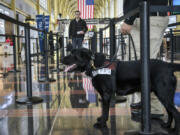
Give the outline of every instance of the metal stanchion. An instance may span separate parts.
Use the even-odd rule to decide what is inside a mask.
[[[44,35],[44,39],[45,53],[45,57],[44,55],[45,59],[45,79],[41,80],[38,81],[42,83],[45,82],[55,82],[56,80],[52,78],[49,78],[49,68],[48,64],[49,66],[48,61],[48,52],[47,39],[47,33],[45,30]]]
[[[142,133],[140,134],[147,135],[152,134],[151,131],[151,124],[150,113],[151,109],[150,104],[150,70],[149,66],[150,60],[150,28],[149,21],[150,23],[149,16],[149,3],[146,1],[144,1],[140,8],[141,8],[140,16],[141,22],[140,20],[141,32],[141,53],[141,63],[142,63],[141,67],[142,71],[141,78],[141,89],[142,93],[141,93],[142,111],[142,121],[141,119]]]
[[[128,35],[129,44],[128,48],[129,54],[129,61],[131,61],[131,42],[130,35]]]
[[[19,29],[20,31],[20,26],[18,25],[16,25],[17,33],[17,48],[18,52],[17,50],[18,54],[17,52],[18,56],[18,63],[20,66],[20,60],[21,56],[20,53],[21,55],[20,51],[21,53],[20,46],[20,39],[19,34],[20,36],[20,32]],[[16,14],[16,18],[19,22],[19,14]]]
[[[114,20],[113,18],[110,22],[110,58],[112,58],[114,56],[116,48],[116,44],[115,33],[115,25]]]
[[[150,23],[149,16],[149,4],[147,1],[143,1],[140,6],[140,26],[141,32],[140,36],[141,42],[141,71],[142,69],[141,78],[141,99],[142,105],[141,128],[141,132],[135,132],[124,134],[127,135],[165,135],[165,133],[157,132],[159,133],[152,133],[151,128],[151,122],[150,113],[151,109],[150,104],[150,66],[150,28],[149,21]]]
[[[99,33],[100,37],[100,53],[103,53],[103,32],[101,28]]]
[[[107,43],[105,38],[103,38],[103,44],[104,42],[103,47],[103,53],[106,53],[106,48],[105,50],[106,46]],[[108,52],[107,53],[108,55]]]
[[[39,43],[38,38],[36,38],[36,48],[37,52],[36,50],[37,54],[37,61],[38,65],[40,61],[39,58],[39,48],[38,41]]]
[[[14,65],[14,69],[8,72],[16,72],[16,73],[21,71],[19,70],[17,70],[17,65],[16,52],[16,39],[15,35],[12,36],[13,40],[12,39],[13,43],[13,59]]]
[[[151,101],[150,96],[150,28],[149,11],[150,13],[149,6],[149,2],[145,1],[141,3],[140,15],[141,37],[141,63],[142,63],[141,67],[142,71],[141,78],[141,92],[142,90],[141,97],[142,107],[141,126],[142,130],[140,133],[140,134],[145,135],[153,135],[151,134],[162,135],[166,133],[157,132],[159,133],[153,133],[151,130],[151,120],[150,115],[151,110],[150,101]]]
[[[94,34],[92,38],[91,39],[91,51],[94,53],[98,52],[97,51],[97,33],[95,31]]]
[[[58,41],[58,34],[56,34],[56,54],[57,52],[56,57],[56,64],[57,68],[56,66],[57,69],[51,71],[56,72],[60,72],[59,63],[60,62],[59,57],[59,49],[60,49]],[[60,38],[61,38],[61,37],[60,36]]]
[[[174,37],[172,29],[170,29],[170,40],[171,54],[171,63],[174,63]]]
[[[42,98],[38,97],[33,97],[32,94],[32,82],[31,67],[30,46],[30,27],[28,23],[27,26],[25,28],[25,39],[26,43],[25,48],[26,66],[26,81],[27,87],[26,85],[27,91],[27,97],[24,97],[16,100],[17,103],[22,104],[31,104],[40,103],[44,100]]]
[[[38,77],[38,81],[40,80],[39,73],[40,75],[39,67],[40,63],[39,56],[40,58],[39,53],[39,46],[38,41],[39,43],[38,38],[36,38],[36,42],[37,56],[37,71]]]
[[[64,44],[64,40],[65,36],[63,39],[62,37],[62,44],[61,55],[60,53],[61,57],[62,59],[65,55],[65,49],[64,51],[65,47]],[[66,37],[66,42],[67,42],[67,38]],[[67,43],[65,44],[67,45]],[[66,47],[67,47],[68,46],[66,46]]]

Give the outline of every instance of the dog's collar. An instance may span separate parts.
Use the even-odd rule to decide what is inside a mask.
[[[91,57],[90,65],[92,69],[93,68],[95,71],[96,69],[96,68],[94,64],[95,57],[94,52]]]
[[[94,64],[94,60],[92,60],[90,61],[90,65],[95,71],[96,68]]]
[[[91,60],[95,60],[95,55],[93,54],[92,53]]]

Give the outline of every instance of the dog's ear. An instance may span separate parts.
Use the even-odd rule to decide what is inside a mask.
[[[71,54],[73,54],[78,50],[76,49],[72,49],[71,52]]]
[[[88,54],[88,58],[91,59],[92,59],[92,55],[93,55],[91,51],[89,51]]]
[[[82,47],[81,53],[82,55],[89,59],[91,59],[92,55],[92,52],[90,50],[83,48]]]
[[[105,60],[106,58],[104,54],[100,53],[96,53],[95,56],[94,63],[96,67],[100,67],[100,66],[104,65]]]

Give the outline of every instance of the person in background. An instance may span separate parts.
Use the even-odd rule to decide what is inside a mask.
[[[88,30],[86,22],[80,18],[80,11],[75,11],[75,19],[74,19],[70,22],[69,31],[69,40],[70,38],[69,42],[72,42],[73,49],[76,48],[80,48],[82,47],[82,43],[84,39],[85,34],[87,31]]]
[[[151,13],[150,14],[150,58],[156,59],[158,54],[160,50],[160,48],[164,34],[166,28],[167,28],[169,20],[167,13],[155,12]],[[121,26],[121,33],[124,34],[131,34],[134,41],[137,55],[138,59],[140,58],[140,22],[139,13],[138,15],[132,16],[126,19],[125,20]],[[152,92],[151,99],[151,118],[158,118],[164,115],[163,109],[161,104],[155,95]],[[137,8],[139,5],[143,0],[124,0],[124,14],[126,14],[132,10]],[[135,118],[136,116],[140,118],[141,116],[141,102],[137,103],[135,103],[131,104],[131,108],[137,111],[132,111],[132,117],[134,114]],[[151,6],[152,5],[169,5],[168,0],[149,0]],[[134,53],[131,53],[132,58],[134,58]],[[138,95],[138,99],[140,99],[140,95]]]
[[[50,48],[50,55],[53,56],[54,54],[54,44],[53,33],[54,32],[50,31],[48,39]]]
[[[58,38],[59,42],[61,51],[63,47],[63,41],[65,29],[65,24],[63,24],[63,22],[61,20],[62,15],[63,14],[59,13],[59,19],[58,26],[59,40]]]
[[[57,30],[58,34],[58,39],[60,50],[60,58],[61,60],[64,56],[64,44],[63,44],[65,37],[64,38],[65,29],[65,25],[62,20],[62,15],[63,14],[59,13],[59,17],[58,20],[59,18],[58,25],[58,32]],[[60,67],[59,67],[62,72],[64,69],[64,67],[60,62]]]

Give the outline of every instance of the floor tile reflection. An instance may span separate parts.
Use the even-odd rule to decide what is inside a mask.
[[[99,101],[100,98],[98,94],[94,89],[91,84],[90,80],[84,74],[80,73],[64,73],[62,72],[58,73],[49,71],[49,77],[55,79],[56,81],[52,83],[48,82],[41,83],[40,81],[46,79],[45,68],[44,64],[38,63],[33,63],[32,70],[32,92],[34,96],[38,96],[43,98],[44,102],[40,104],[33,105],[20,105],[15,103],[15,100],[19,98],[27,95],[26,86],[26,69],[23,64],[17,66],[22,71],[16,74],[7,72],[10,68],[13,69],[13,65],[6,63],[3,58],[0,62],[0,72],[3,73],[8,73],[6,75],[0,77],[0,135],[123,135],[127,131],[136,130],[140,130],[140,124],[131,120],[131,112],[129,106],[131,102],[135,101],[135,96],[129,96],[127,102],[122,104],[118,104],[110,109],[110,115],[108,123],[108,129],[101,131],[93,128],[93,124],[95,123],[97,118],[101,113],[101,104]],[[178,81],[177,88],[177,96],[180,92],[180,81]],[[51,68],[55,68],[57,66],[54,64],[50,64]],[[180,73],[176,73],[177,77],[180,78]],[[152,125],[159,127],[157,123]],[[179,102],[177,97],[177,107]],[[9,59],[13,59],[10,56]]]

